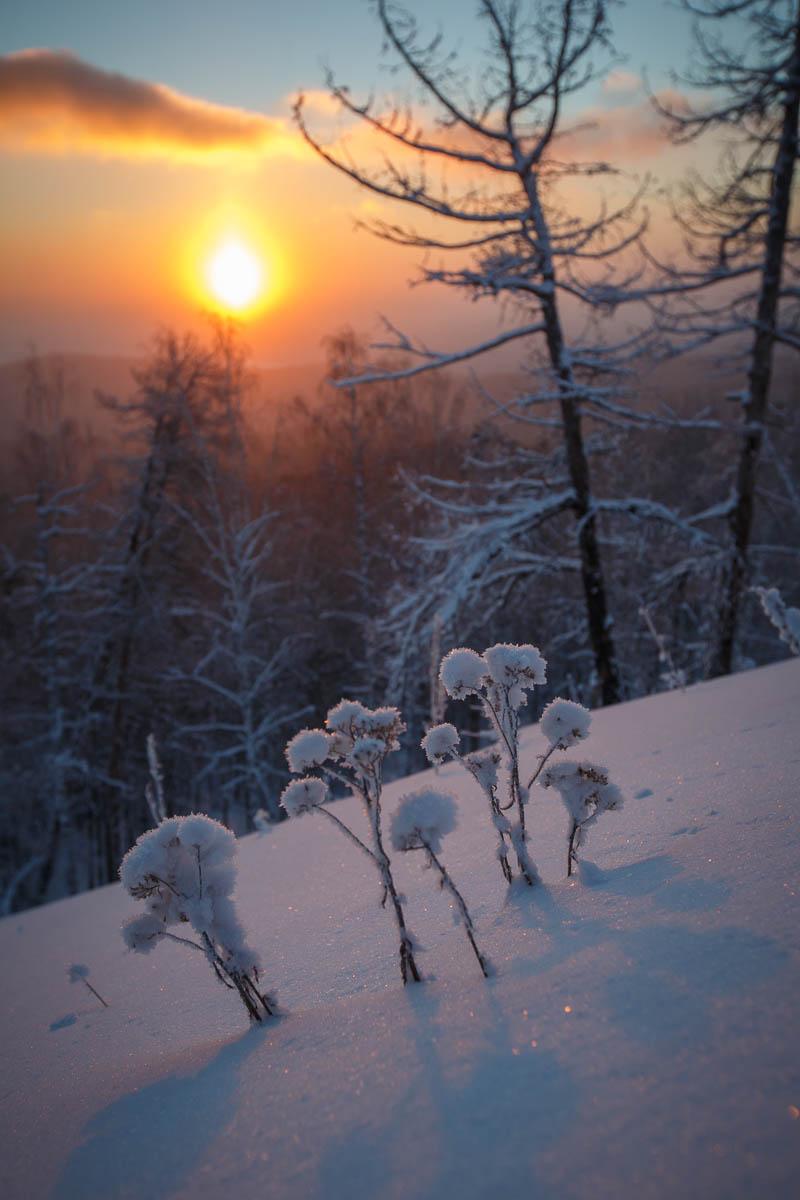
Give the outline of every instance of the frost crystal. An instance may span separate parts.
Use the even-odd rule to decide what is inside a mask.
[[[452,698],[459,699],[471,694],[477,694],[485,684],[487,673],[487,664],[485,658],[468,648],[458,648],[452,650],[443,658],[440,670],[440,678],[445,689]]]
[[[456,753],[460,742],[460,736],[454,726],[448,723],[444,723],[433,727],[426,733],[422,740],[421,745],[431,763],[436,764],[441,763],[452,754]]]
[[[457,813],[455,801],[450,795],[432,790],[423,790],[402,796],[391,822],[391,838],[394,849],[404,851],[420,848],[426,842],[435,854],[440,852],[440,838],[455,829],[457,824]]]
[[[565,699],[557,698],[546,707],[541,717],[540,728],[550,745],[563,751],[588,736],[591,719],[591,713],[581,705]]]
[[[323,780],[313,777],[305,777],[288,784],[281,796],[281,804],[289,816],[299,816],[324,803],[328,791],[327,786]]]
[[[298,732],[288,743],[286,747],[286,756],[291,771],[296,774],[301,774],[316,766],[321,765],[329,756],[332,746],[332,739],[330,734],[321,729],[306,729]]]

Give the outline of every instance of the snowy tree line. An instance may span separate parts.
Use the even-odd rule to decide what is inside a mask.
[[[486,70],[473,81],[395,5],[376,4],[388,45],[434,110],[423,126],[401,104],[359,103],[331,78],[331,89],[349,122],[365,122],[398,156],[360,167],[345,145],[309,130],[301,98],[296,116],[310,144],[335,168],[424,224],[380,219],[373,233],[428,252],[423,278],[486,304],[506,303],[505,331],[457,351],[436,352],[396,331],[377,349],[345,330],[328,339],[330,385],[324,394],[277,411],[268,436],[249,419],[247,361],[233,329],[218,324],[207,339],[164,333],[125,397],[105,397],[117,444],[102,447],[67,414],[64,381],[32,359],[27,380],[28,423],[7,449],[2,518],[3,833],[0,845],[0,902],[5,910],[113,880],[122,854],[146,825],[147,738],[156,736],[182,811],[205,810],[241,833],[260,809],[277,820],[286,727],[314,723],[343,695],[367,705],[398,704],[412,733],[394,769],[418,767],[420,731],[448,716],[429,664],[453,646],[534,641],[548,647],[551,692],[593,706],[768,660],[783,650],[751,589],[778,589],[790,611],[797,598],[800,442],[793,354],[798,348],[797,232],[791,213],[800,93],[800,14],[789,0],[685,6],[712,30],[699,39],[699,110],[662,108],[666,134],[687,140],[719,127],[731,133],[721,172],[692,182],[674,201],[686,253],[673,263],[653,257],[638,192],[594,213],[571,211],[560,190],[603,198],[597,181],[615,174],[612,164],[578,163],[560,154],[564,98],[602,73],[611,33],[603,0],[572,0],[540,6],[480,0],[487,33]],[[512,401],[476,391],[454,368],[516,342],[523,379]],[[650,361],[688,351],[683,387],[664,403],[643,381]],[[485,744],[480,708],[459,719],[469,752]],[[749,34],[734,52],[725,47],[732,10]],[[456,172],[442,187],[429,164],[445,160]],[[620,335],[619,312],[636,314],[635,331]]]
[[[150,820],[145,795],[148,735],[155,734],[181,811],[208,811],[242,834],[260,808],[274,817],[285,776],[283,749],[287,729],[319,720],[342,693],[369,705],[397,699],[414,733],[396,758],[398,771],[421,766],[420,731],[446,714],[429,681],[429,659],[453,645],[534,635],[550,642],[550,691],[592,704],[600,701],[586,631],[577,559],[571,554],[568,511],[541,525],[535,515],[564,489],[548,431],[499,429],[493,419],[457,426],[458,388],[394,383],[327,394],[324,403],[285,406],[270,442],[260,441],[241,406],[247,380],[239,348],[226,332],[205,345],[190,337],[165,336],[125,402],[111,402],[121,430],[134,436],[114,448],[98,444],[58,408],[59,380],[30,363],[31,421],[8,450],[3,528],[3,884],[6,909],[114,880],[120,856]],[[599,478],[674,515],[656,525],[609,509],[600,515],[625,697],[664,688],[663,644],[689,683],[708,675],[724,556],[724,517],[713,514],[732,470],[720,432],[710,427],[596,431],[591,442]],[[794,596],[800,521],[775,465],[765,458],[760,475],[753,581]],[[740,630],[740,664],[779,657],[782,646],[753,595]],[[478,708],[458,717],[468,749],[484,746]],[[800,438],[788,423],[781,441],[781,465],[797,472]],[[702,525],[680,515],[706,511]],[[639,613],[643,604],[660,643]],[[697,397],[705,406],[713,381]]]

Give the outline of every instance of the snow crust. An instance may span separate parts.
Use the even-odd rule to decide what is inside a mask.
[[[592,744],[627,798],[624,810],[608,812],[592,830],[591,857],[568,882],[563,856],[569,818],[555,791],[533,787],[526,814],[543,886],[509,891],[486,850],[492,839],[479,786],[454,762],[385,788],[387,822],[404,794],[441,785],[458,800],[458,827],[448,834],[443,853],[474,918],[477,938],[497,970],[485,981],[415,854],[393,854],[392,867],[405,894],[426,983],[401,988],[394,936],[370,861],[318,812],[240,841],[236,904],[254,947],[263,957],[285,1015],[249,1031],[245,1010],[215,981],[201,955],[178,944],[148,956],[126,953],[118,931],[133,902],[118,884],[0,921],[3,1089],[0,1111],[0,1193],[8,1200],[109,1200],[120,1197],[264,1200],[419,1200],[507,1198],[511,1200],[795,1200],[800,1182],[800,1026],[795,1012],[800,976],[798,777],[800,773],[800,661],[792,661],[593,713]],[[528,778],[548,743],[533,727],[522,736],[522,775]],[[78,963],[109,1008],[67,974]],[[347,798],[331,809],[356,821],[359,803]]]

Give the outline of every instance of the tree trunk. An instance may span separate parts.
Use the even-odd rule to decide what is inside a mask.
[[[749,550],[754,510],[756,476],[768,406],[783,261],[786,244],[794,169],[798,153],[798,117],[800,113],[800,86],[795,82],[784,108],[781,132],[773,168],[768,220],[758,300],[755,331],[744,410],[744,426],[735,484],[735,502],[729,520],[733,540],[730,563],[725,574],[720,610],[718,639],[710,669],[711,676],[730,674],[742,596],[746,586],[749,569]],[[794,33],[794,49],[788,74],[795,81],[800,77],[800,16],[798,12]]]
[[[574,510],[578,526],[578,541],[589,634],[603,705],[613,704],[620,699],[620,684],[607,600],[607,594],[596,531],[596,519],[591,492],[588,462],[586,457],[581,427],[579,389],[566,346],[555,291],[555,272],[547,225],[539,200],[536,181],[529,172],[522,180],[533,212],[533,220],[542,261],[542,280],[551,287],[540,300],[550,363],[559,385],[562,432],[570,478],[575,495]]]

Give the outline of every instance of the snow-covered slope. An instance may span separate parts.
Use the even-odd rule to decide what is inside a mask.
[[[444,843],[444,858],[473,911],[480,944],[498,970],[486,983],[441,891],[413,854],[395,861],[427,981],[401,988],[391,915],[380,908],[377,878],[368,861],[321,817],[310,815],[241,842],[239,897],[242,914],[286,1015],[262,1028],[248,1029],[244,1010],[191,949],[166,943],[147,957],[126,953],[117,927],[137,906],[116,886],[9,918],[0,924],[4,1052],[0,1195],[13,1198],[209,1197],[386,1200],[403,1197],[515,1198],[793,1198],[800,1194],[799,850],[800,660],[597,712],[584,756],[603,762],[627,796],[624,810],[603,816],[582,850],[598,867],[574,883],[565,879],[566,817],[554,792],[536,792],[529,810],[533,854],[546,886],[506,896],[485,807],[452,766],[416,779],[459,794],[461,825]],[[70,963],[83,963],[108,1009],[66,974]],[[528,764],[534,764],[538,737],[531,729],[524,744]],[[357,823],[361,815],[348,800],[335,810]]]

